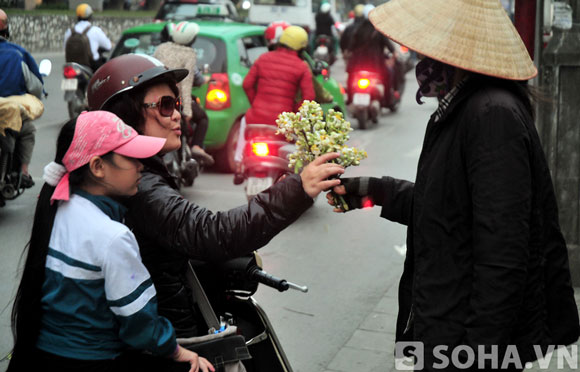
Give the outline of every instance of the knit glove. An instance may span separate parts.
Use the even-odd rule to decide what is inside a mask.
[[[338,195],[333,192],[332,194],[334,199],[338,201],[342,196],[342,202],[338,203],[340,208],[345,212],[360,208],[371,207],[375,205],[382,205],[385,198],[385,191],[382,184],[381,179],[373,177],[356,177],[354,178],[341,178],[341,185],[345,186],[346,194],[344,195]]]

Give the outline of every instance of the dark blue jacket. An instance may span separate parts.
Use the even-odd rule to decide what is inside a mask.
[[[32,56],[22,47],[16,44],[11,43],[0,37],[0,64],[1,68],[0,79],[0,97],[5,97],[13,95],[20,95],[28,93],[26,82],[23,72],[23,62],[27,67],[42,83],[43,81],[36,63]]]

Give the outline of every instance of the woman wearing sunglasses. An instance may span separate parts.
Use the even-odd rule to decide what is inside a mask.
[[[213,262],[226,260],[249,253],[265,245],[277,234],[293,222],[313,204],[313,198],[324,190],[339,184],[339,180],[327,180],[329,176],[344,173],[342,166],[325,162],[337,158],[338,154],[328,154],[306,166],[300,175],[292,175],[259,194],[246,205],[226,211],[215,213],[183,198],[179,193],[177,187],[159,155],[142,161],[145,166],[138,193],[127,202],[128,210],[126,221],[138,239],[143,260],[151,275],[158,292],[160,315],[167,317],[174,325],[178,338],[197,336],[206,332],[202,325],[198,328],[189,290],[184,274],[188,258]],[[177,83],[186,76],[188,70],[178,69],[170,70],[153,58],[131,54],[114,58],[97,70],[88,86],[88,100],[91,110],[105,110],[113,112],[125,121],[132,123],[139,133],[167,139],[160,155],[177,149],[181,146],[180,116]]]

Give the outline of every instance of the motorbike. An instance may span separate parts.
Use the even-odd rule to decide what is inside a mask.
[[[93,71],[90,67],[74,62],[66,62],[63,67],[63,79],[61,85],[61,90],[64,91],[64,99],[67,103],[69,118],[73,118],[77,116],[82,112],[88,110],[88,104],[86,94],[87,87],[90,80],[93,75]]]
[[[333,40],[330,36],[326,35],[318,35],[314,41],[314,47],[313,58],[328,63],[328,65],[332,65],[336,59],[333,46]]]
[[[379,69],[372,70],[367,67],[359,69],[355,69],[349,77],[349,83],[347,88],[350,103],[348,107],[349,111],[357,120],[359,125],[359,129],[367,129],[370,121],[375,124],[378,122],[378,118],[384,106],[393,112],[397,111],[400,103],[402,94],[405,86],[405,73],[411,68],[411,64],[408,49],[404,49],[398,45],[394,45],[397,49],[397,54],[388,53],[385,57],[386,68],[379,72]],[[390,78],[384,79],[382,73],[388,73]],[[389,82],[388,86],[385,86],[385,79]]]
[[[308,292],[308,288],[271,275],[264,271],[260,256],[255,253],[217,264],[212,264],[196,261],[191,261],[192,267],[199,277],[200,282],[215,313],[228,326],[233,325],[237,327],[237,333],[243,336],[251,358],[245,358],[242,362],[248,372],[292,372],[292,368],[266,312],[252,296],[257,290],[260,283],[282,292],[291,289],[300,291],[304,293]]]
[[[5,206],[7,200],[13,200],[22,195],[25,189],[21,184],[22,176],[20,163],[15,155],[15,150],[17,146],[17,131],[11,130],[8,122],[6,126],[2,125],[4,131],[4,135],[0,134],[0,207]],[[44,77],[49,75],[52,68],[52,64],[50,60],[46,59],[40,62],[39,67],[40,74]],[[16,115],[22,115],[23,111],[22,107],[17,106],[18,113]],[[32,119],[24,116],[21,116],[23,121]],[[48,94],[43,91],[44,97]]]
[[[277,127],[266,124],[247,124],[244,135],[246,140],[242,163],[243,172],[245,183],[245,191],[248,201],[257,194],[271,186],[290,173],[288,155],[294,151],[294,145],[287,142],[283,135],[276,135]]]

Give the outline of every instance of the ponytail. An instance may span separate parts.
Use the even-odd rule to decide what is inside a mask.
[[[45,275],[45,268],[50,238],[58,206],[56,202],[52,204],[50,200],[55,188],[45,182],[38,198],[30,240],[25,249],[22,256],[28,251],[20,284],[15,299],[11,315],[11,324],[14,341],[14,348],[8,371],[25,370],[25,363],[29,363],[31,358],[26,355],[35,348],[36,342],[41,324],[41,291]],[[76,124],[76,118],[67,122],[60,131],[57,143],[55,162],[62,164],[63,158],[72,142]],[[87,168],[83,167],[69,175],[71,187],[82,178],[80,173],[86,172]]]

